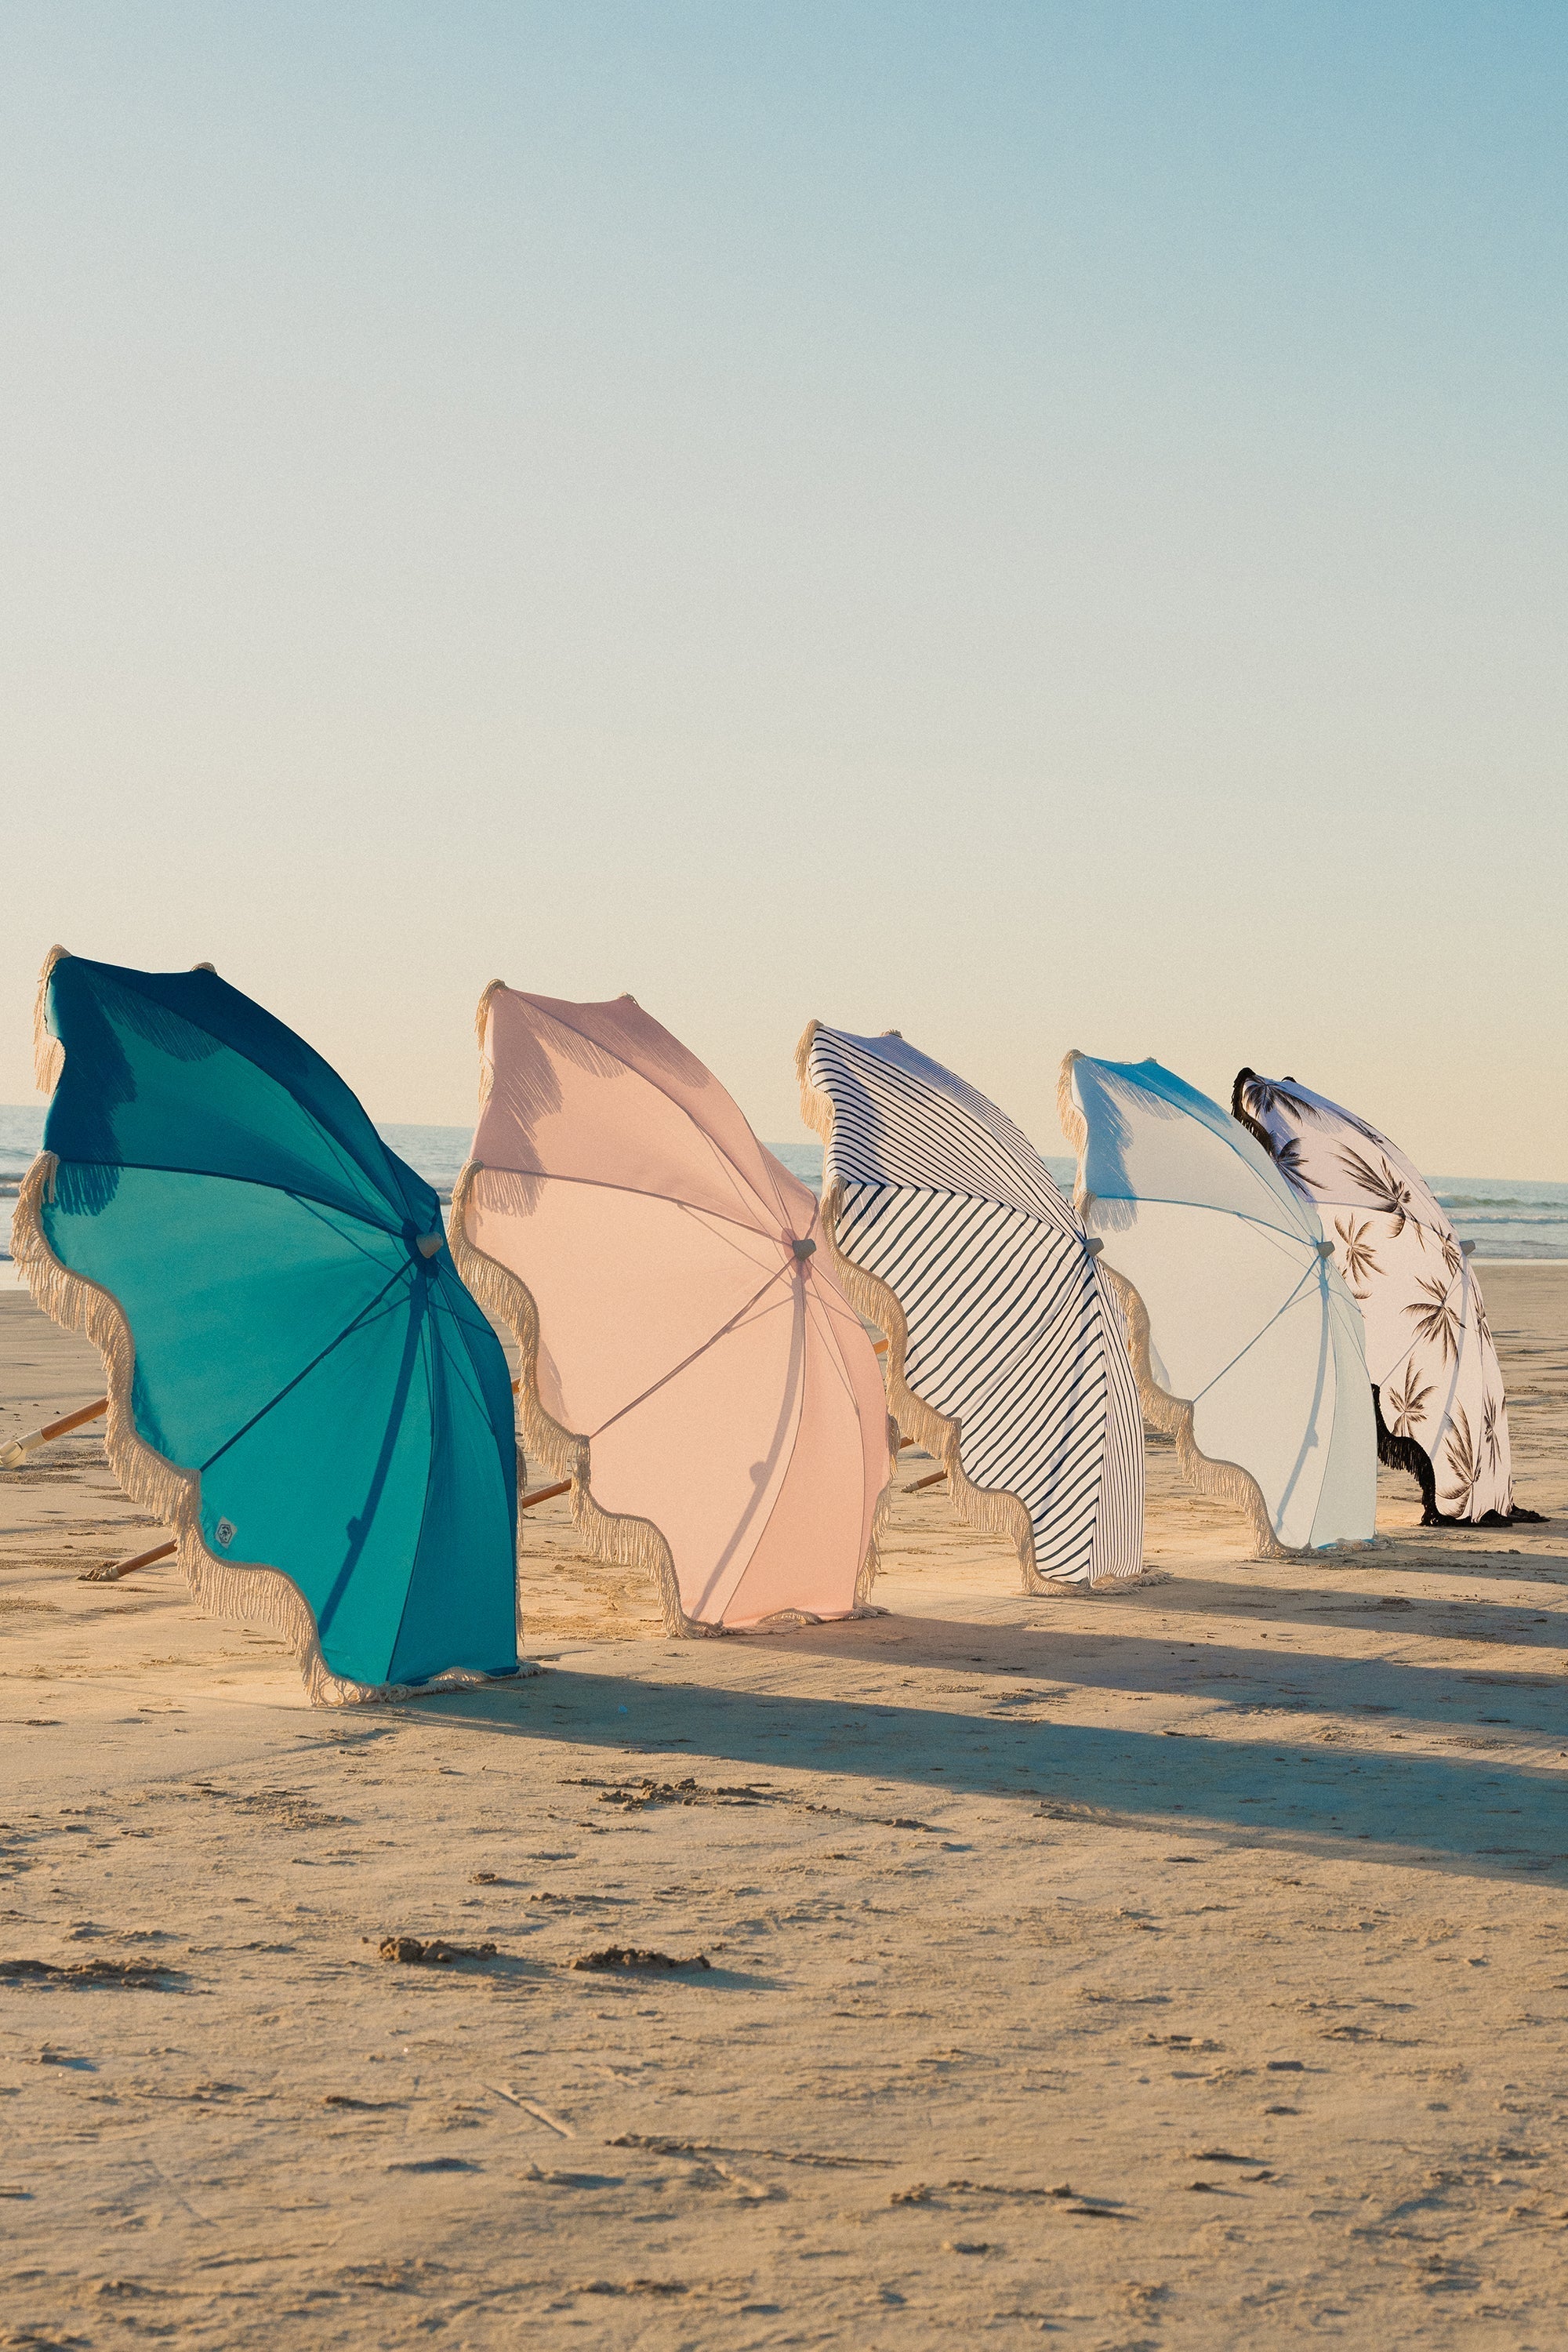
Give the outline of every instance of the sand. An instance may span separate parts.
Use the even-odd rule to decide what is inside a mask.
[[[1119,1599],[1025,1599],[1001,1547],[955,1529],[941,1492],[900,1498],[877,1621],[685,1645],[660,1636],[645,1591],[582,1560],[560,1504],[531,1529],[526,1594],[532,1679],[392,1709],[311,1712],[275,1643],[194,1612],[171,1563],[120,1586],[79,1583],[79,1568],[154,1540],[85,1436],[0,1484],[4,1894],[0,1900],[0,2344],[255,2346],[925,2347],[971,2336],[1121,2349],[1342,2341],[1521,2348],[1560,2345],[1568,2180],[1568,1717],[1563,1710],[1568,1521],[1482,1536],[1422,1529],[1408,1482],[1384,1479],[1385,1549],[1252,1566],[1237,1520],[1178,1487],[1169,1448],[1151,1448],[1150,1553],[1173,1579]],[[1521,1499],[1568,1514],[1568,1266],[1485,1269],[1510,1393]],[[96,1392],[93,1356],[13,1295],[0,1297],[0,1436]],[[710,1966],[605,1974],[574,1964],[612,1945]],[[473,1948],[445,1963],[381,1958],[388,1936]]]

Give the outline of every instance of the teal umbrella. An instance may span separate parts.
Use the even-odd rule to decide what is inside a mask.
[[[40,983],[41,1085],[64,1060],[37,1160],[19,1198],[11,1246],[38,1305],[98,1344],[107,1370],[109,1457],[128,1494],[176,1529],[192,1589],[211,1606],[268,1622],[293,1637],[315,1699],[342,1699],[518,1671],[515,1585],[516,1453],[511,1389],[501,1345],[451,1265],[436,1192],[383,1143],[356,1097],[300,1038],[208,969],[150,974],[54,951]]]

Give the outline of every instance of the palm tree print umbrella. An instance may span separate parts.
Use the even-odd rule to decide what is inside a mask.
[[[1364,1120],[1294,1080],[1264,1078],[1244,1067],[1234,1084],[1232,1114],[1268,1150],[1298,1193],[1329,1213],[1337,1262],[1357,1299],[1365,1328],[1367,1365],[1376,1403],[1379,1451],[1386,1463],[1410,1470],[1421,1488],[1425,1520],[1495,1526],[1514,1517],[1534,1517],[1514,1503],[1503,1379],[1471,1260],[1426,1179],[1400,1149]]]

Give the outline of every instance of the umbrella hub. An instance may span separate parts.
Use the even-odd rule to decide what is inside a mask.
[[[793,1239],[791,1245],[795,1258],[804,1265],[816,1251],[816,1244],[808,1237]]]

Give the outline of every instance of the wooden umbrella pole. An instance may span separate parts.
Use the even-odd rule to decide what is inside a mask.
[[[520,1497],[518,1507],[520,1511],[531,1508],[536,1505],[570,1492],[573,1481],[569,1478],[532,1491]]]
[[[47,1442],[66,1433],[107,1412],[109,1398],[103,1397],[46,1425],[39,1433],[40,1441]]]
[[[522,1511],[571,1491],[573,1481],[569,1478],[526,1493],[518,1499],[518,1510]],[[521,1393],[521,1384],[519,1380],[511,1383],[514,1396]]]
[[[0,1469],[15,1469],[21,1465],[27,1453],[90,1422],[107,1412],[108,1399],[104,1397],[21,1436],[0,1452]]]
[[[77,1580],[94,1582],[117,1580],[133,1571],[151,1565],[173,1555],[177,1550],[177,1542],[171,1540],[126,1560],[109,1563],[82,1572]]]
[[[907,1494],[915,1494],[945,1479],[948,1475],[946,1468],[941,1468],[907,1486],[903,1490]]]

